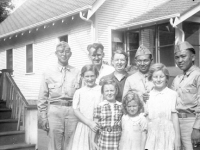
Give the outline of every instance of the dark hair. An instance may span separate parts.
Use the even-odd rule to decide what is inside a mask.
[[[123,99],[122,103],[123,109],[124,114],[127,114],[127,108],[126,107],[128,104],[129,103],[132,101],[134,101],[138,104],[139,108],[138,112],[140,112],[140,113],[144,111],[144,109],[143,104],[138,95],[138,94],[133,91],[129,91],[125,96]]]
[[[194,49],[195,48],[189,48],[185,50],[189,50],[192,54],[196,54],[196,53]]]
[[[121,54],[125,56],[126,64],[125,68],[127,66],[128,62],[128,57],[127,53],[123,50],[122,49],[118,49],[114,51],[112,57],[112,61],[114,58],[115,54]]]
[[[151,80],[152,80],[153,73],[157,71],[162,71],[165,75],[168,81],[169,79],[169,72],[167,68],[164,64],[160,63],[155,63],[157,64],[154,64],[150,67],[148,75],[148,79]]]
[[[116,91],[116,96],[118,92],[118,87],[116,82],[112,79],[108,78],[108,79],[103,80],[101,90],[102,95],[103,94],[105,85],[113,85],[115,87]]]
[[[100,49],[99,48],[103,50],[104,50],[104,46],[100,43],[92,43],[94,44],[90,44],[87,46],[87,50],[90,51],[91,48],[94,48],[96,50]]]
[[[81,77],[84,77],[85,72],[90,71],[94,72],[97,78],[99,74],[99,72],[95,65],[89,64],[90,65],[86,65],[82,67],[81,72]]]

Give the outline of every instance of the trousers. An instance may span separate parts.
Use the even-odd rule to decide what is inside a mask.
[[[181,135],[181,140],[183,148],[183,150],[193,150],[192,140],[191,139],[191,135],[193,128],[194,123],[195,121],[195,117],[190,117],[188,118],[179,118],[180,127]]]
[[[69,144],[70,138],[75,130],[78,120],[76,116],[74,114],[73,108],[71,107],[55,105],[49,105],[48,112],[49,130],[49,139],[48,150],[67,150],[67,145]]]

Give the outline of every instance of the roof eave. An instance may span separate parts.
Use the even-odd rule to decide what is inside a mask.
[[[125,28],[129,28],[135,26],[140,26],[152,23],[154,23],[164,20],[177,17],[180,17],[180,14],[178,13],[170,15],[169,15],[156,18],[142,21],[137,22],[123,25],[120,26],[115,28],[117,30],[124,29]]]
[[[1,35],[0,34],[0,38],[2,38],[15,34],[22,32],[26,30],[27,30],[38,27],[39,26],[55,21],[62,19],[66,17],[68,17],[76,14],[82,11],[88,10],[92,8],[92,6],[88,5],[81,8],[79,8],[75,10],[68,12],[58,16],[48,19],[38,23],[34,24],[31,25],[17,30]]]

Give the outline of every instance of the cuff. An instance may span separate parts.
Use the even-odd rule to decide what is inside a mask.
[[[200,130],[200,118],[199,117],[197,118],[196,119],[194,123],[193,128],[196,129]]]

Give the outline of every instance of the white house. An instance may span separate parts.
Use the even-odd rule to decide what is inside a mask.
[[[105,48],[105,61],[109,62],[113,51],[117,48],[123,48],[129,55],[129,64],[134,63],[134,55],[139,45],[143,44],[149,48],[152,52],[154,57],[154,62],[163,62],[169,69],[173,78],[179,71],[175,65],[173,50],[175,41],[175,37],[180,37],[179,31],[170,25],[178,26],[178,28],[182,28],[185,33],[185,40],[189,41],[195,48],[197,56],[196,65],[200,66],[199,56],[200,34],[199,30],[200,24],[200,0],[28,0],[23,4],[3,22],[0,25],[0,69],[13,69],[14,71],[12,76],[27,100],[37,100],[39,89],[41,75],[46,65],[53,65],[57,62],[54,53],[56,44],[61,40],[67,41],[71,47],[73,53],[70,60],[70,64],[80,69],[85,64],[90,63],[87,54],[87,45],[96,42],[101,42]],[[170,19],[172,23],[170,24]]]

